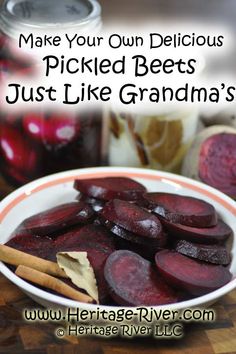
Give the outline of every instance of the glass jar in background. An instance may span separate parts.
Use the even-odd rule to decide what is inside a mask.
[[[7,115],[0,118],[0,171],[7,181],[14,185],[19,185],[24,184],[36,178],[56,172],[83,167],[97,166],[101,164],[102,160],[101,147],[102,143],[101,139],[102,133],[102,114],[97,111],[95,112],[83,112],[79,115],[66,112],[52,112],[46,113],[38,112],[26,113],[20,116],[12,115]]]
[[[35,31],[43,36],[47,33],[53,33],[58,34],[59,31],[72,31],[78,34],[97,34],[100,30],[102,25],[101,18],[101,8],[99,4],[96,0],[24,0],[20,1],[12,0],[3,0],[0,10],[0,80],[3,72],[3,74],[8,72],[13,73],[19,70],[23,70],[32,66],[33,60],[33,52],[30,53],[18,48],[12,39],[16,38],[18,34],[23,32],[32,33]]]
[[[42,107],[37,111],[16,113],[4,112],[0,109],[0,172],[11,185],[20,185],[39,177],[52,173],[75,168],[97,166],[103,163],[102,148],[102,129],[103,122],[102,111],[98,109],[94,110],[73,113],[66,111],[47,111]],[[49,30],[72,30],[78,33],[98,33],[101,27],[101,8],[96,0],[26,0],[20,1],[8,0],[3,2],[0,12],[0,85],[8,74],[20,73],[28,76],[34,72],[34,61],[32,57],[26,55],[14,45],[14,35],[25,30],[30,31],[36,29],[43,33]],[[0,105],[2,99],[0,89]]]
[[[192,139],[196,133],[198,121],[198,111],[194,109],[188,110],[181,110],[174,112],[152,115],[121,113],[111,111],[108,115],[110,129],[109,148],[108,157],[110,165],[117,166],[143,167],[172,172],[179,173],[182,161],[190,144]]]

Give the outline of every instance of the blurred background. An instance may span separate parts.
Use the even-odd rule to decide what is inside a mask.
[[[0,170],[4,192],[14,188],[38,177],[59,171],[83,167],[106,165],[138,167],[150,168],[178,173],[201,180],[235,197],[235,178],[234,164],[236,156],[236,142],[231,137],[223,143],[228,147],[220,151],[220,159],[227,188],[210,176],[216,171],[208,171],[208,166],[214,166],[215,162],[202,155],[205,142],[208,138],[217,134],[235,134],[236,130],[235,114],[236,109],[234,104],[227,109],[220,110],[216,107],[215,111],[201,113],[196,109],[178,109],[152,115],[125,113],[114,110],[92,109],[88,112],[79,111],[74,114],[67,112],[45,112],[44,107],[40,111],[14,114],[5,113],[0,110]],[[175,22],[177,32],[179,26],[186,22],[194,24],[190,30],[195,32],[195,23],[202,25],[202,29],[206,25],[229,29],[233,37],[236,32],[235,26],[236,6],[235,0],[173,0],[119,0],[101,0],[102,17],[97,17],[97,22],[92,24],[93,30],[99,26],[102,18],[103,28],[131,25],[134,29],[144,25]],[[33,66],[29,59],[22,56],[19,50],[11,45],[9,30],[12,24],[16,25],[20,16],[26,23],[42,4],[44,10],[52,11],[52,22],[54,18],[55,1],[34,0],[26,1],[22,0],[13,21],[11,17],[1,19],[0,56],[0,84],[9,73],[20,72],[30,76],[33,72]],[[205,69],[205,73],[217,74],[226,70],[232,77],[236,71],[235,49],[233,45],[230,54],[220,58],[214,57]],[[79,0],[71,0],[64,2],[60,0],[60,6],[72,9],[79,5]],[[207,161],[207,172],[201,173],[201,159]],[[213,147],[214,154],[218,156],[219,152]],[[225,162],[226,158],[222,151],[224,151],[230,164]]]
[[[144,1],[140,0],[132,0],[128,1],[124,0],[117,1],[113,0],[100,0],[103,10],[103,16],[105,24],[108,23],[113,23],[117,21],[126,24],[130,22],[137,23],[137,21],[148,21],[155,19],[166,17],[170,17],[184,19],[191,17],[196,18],[200,20],[209,22],[209,20],[219,23],[225,22],[227,23],[231,22],[233,27],[235,22],[236,4],[234,0],[228,0],[224,1],[220,0],[206,0],[208,1],[200,0],[197,1],[193,0],[148,0]]]

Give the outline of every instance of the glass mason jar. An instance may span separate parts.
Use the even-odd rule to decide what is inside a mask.
[[[109,118],[110,133],[108,158],[111,165],[118,166],[143,167],[179,173],[182,161],[192,139],[196,133],[198,120],[198,111],[193,108],[188,110],[179,110],[170,112],[160,113],[150,115],[130,113],[120,113],[112,111],[108,114]]]
[[[42,107],[40,111],[22,112],[18,114],[4,113],[0,110],[0,172],[10,184],[18,185],[23,184],[31,180],[44,175],[64,170],[82,167],[96,166],[102,164],[102,112],[93,110],[84,112],[52,111],[48,112]],[[0,12],[0,84],[9,73],[22,72],[26,75],[30,75],[34,69],[31,59],[14,46],[12,39],[17,32],[27,30],[34,30],[41,31],[63,29],[72,29],[77,33],[97,33],[101,27],[101,16],[100,5],[94,0],[10,0],[3,2]],[[3,98],[0,97],[0,105]]]

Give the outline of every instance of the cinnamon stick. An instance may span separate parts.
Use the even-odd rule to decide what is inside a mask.
[[[0,261],[2,261],[15,266],[23,265],[48,274],[58,277],[68,278],[68,277],[64,271],[59,267],[57,263],[53,262],[34,256],[28,254],[5,245],[0,245]]]
[[[94,301],[91,297],[73,288],[66,284],[62,281],[54,277],[29,267],[27,267],[23,265],[19,265],[14,273],[18,276],[24,279],[46,288],[50,289],[68,298],[82,302],[87,303],[93,303]]]

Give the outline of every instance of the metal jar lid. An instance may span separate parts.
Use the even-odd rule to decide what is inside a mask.
[[[12,37],[16,33],[22,31],[35,31],[60,30],[77,30],[82,31],[93,30],[99,28],[101,24],[101,8],[99,4],[96,0],[5,0],[2,5],[0,11],[0,27],[3,32]]]

